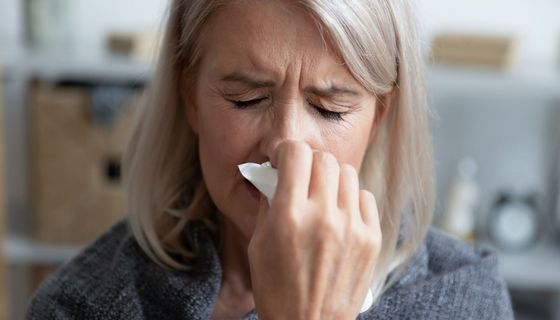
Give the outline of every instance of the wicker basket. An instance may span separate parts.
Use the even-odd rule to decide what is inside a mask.
[[[134,123],[134,105],[138,98],[132,99],[121,115],[111,124],[98,125],[92,119],[90,104],[90,90],[86,88],[66,86],[51,86],[39,84],[34,86],[31,91],[30,130],[30,158],[34,222],[34,236],[39,241],[50,243],[81,244],[90,242],[111,225],[126,215],[125,195],[119,177],[120,161]]]

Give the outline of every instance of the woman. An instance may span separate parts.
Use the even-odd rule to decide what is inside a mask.
[[[429,230],[434,194],[428,111],[424,94],[420,53],[408,0],[330,1],[325,0],[279,1],[265,0],[215,1],[174,0],[171,8],[163,50],[149,99],[133,137],[125,162],[130,212],[129,224],[119,223],[44,284],[34,298],[29,311],[30,318],[53,318],[198,319],[355,319],[512,319],[507,291],[495,268],[496,257]],[[278,188],[270,205],[249,182],[243,179],[236,167],[243,162],[267,162],[278,169]],[[358,313],[369,288],[376,302],[366,312]]]

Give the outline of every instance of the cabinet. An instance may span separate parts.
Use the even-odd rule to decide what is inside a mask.
[[[7,193],[9,222],[4,244],[8,269],[11,310],[10,319],[22,319],[31,294],[42,281],[61,264],[71,258],[112,224],[126,215],[126,202],[120,178],[120,160],[135,121],[135,111],[141,102],[141,92],[150,78],[152,68],[148,65],[110,57],[101,57],[95,60],[80,60],[76,58],[43,56],[28,52],[8,66],[7,96],[9,121],[7,125],[8,174],[7,181],[13,186]]]
[[[91,241],[117,221],[126,216],[126,201],[120,178],[120,163],[133,125],[135,106],[138,94],[127,88],[121,86],[98,89],[92,88],[96,83],[89,86],[63,85],[52,83],[36,82],[29,90],[29,152],[33,221],[33,238],[41,243],[82,245]],[[96,94],[107,95],[105,99],[110,100],[115,91],[127,95],[123,106],[113,107],[121,109],[104,123],[96,119],[93,112],[111,112],[104,110],[96,111],[92,104],[108,104],[112,101],[95,101],[92,96]],[[99,107],[111,110],[112,106],[102,105]]]

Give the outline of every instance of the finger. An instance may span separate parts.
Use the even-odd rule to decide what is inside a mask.
[[[276,165],[278,170],[278,180],[276,192],[274,198],[285,199],[307,199],[311,171],[312,159],[313,157],[311,148],[308,144],[298,141],[288,140],[281,143],[275,151],[273,161]]]
[[[360,208],[359,199],[359,181],[357,173],[353,166],[346,164],[342,164],[340,172],[340,182],[338,194],[338,202],[339,208],[344,209],[357,215],[359,215]]]
[[[310,182],[309,187],[309,198],[320,199],[336,206],[337,204],[338,190],[339,186],[340,170],[337,160],[332,154],[321,151],[317,151],[313,153],[313,157]]]
[[[365,224],[376,229],[376,230],[380,229],[379,226],[379,214],[376,200],[373,194],[369,191],[361,189],[360,192],[360,210],[361,216]]]

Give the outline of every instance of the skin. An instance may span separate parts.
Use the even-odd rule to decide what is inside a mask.
[[[367,147],[383,117],[385,108],[377,108],[377,104],[390,105],[389,96],[383,101],[367,91],[354,79],[338,54],[326,45],[311,17],[299,8],[279,1],[245,1],[223,7],[214,13],[201,32],[200,45],[202,52],[196,74],[184,79],[182,97],[188,112],[189,124],[198,136],[203,176],[211,196],[224,218],[225,225],[224,244],[221,254],[223,277],[221,289],[215,305],[214,319],[239,317],[256,307],[260,318],[319,319],[355,319],[367,290],[381,245],[381,234],[375,200],[372,194],[359,188],[357,171],[360,167]],[[237,168],[238,164],[249,162],[261,163],[270,160],[279,173],[279,185],[271,205],[252,196]]]

